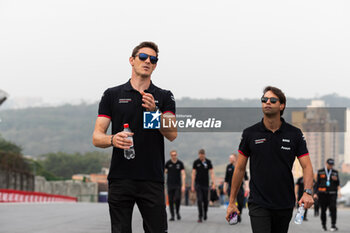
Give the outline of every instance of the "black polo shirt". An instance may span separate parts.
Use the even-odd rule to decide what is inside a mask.
[[[202,186],[209,187],[209,170],[213,168],[212,164],[210,160],[206,158],[203,162],[199,159],[195,160],[193,164],[193,169],[197,170],[196,171],[195,184],[198,185]]]
[[[231,187],[232,179],[234,171],[235,168],[233,164],[229,163],[226,167],[225,179],[224,180],[227,184],[228,182],[228,186],[229,188]],[[248,177],[246,171],[244,175],[244,180],[248,180]],[[243,189],[243,181],[242,184],[240,188],[241,189]]]
[[[330,184],[331,185],[327,186],[327,175],[325,168],[321,168],[323,169],[318,170],[317,176],[317,180],[316,184],[317,188],[317,193],[322,193],[337,194],[338,188],[338,187],[340,184],[338,171],[334,169],[330,170],[332,171],[326,171],[329,172],[330,172],[330,180],[329,178]]]
[[[167,169],[167,183],[168,187],[180,187],[182,182],[181,181],[181,171],[184,170],[184,166],[183,162],[177,159],[176,163],[173,163],[171,159],[167,161],[165,165],[165,169]]]
[[[223,180],[227,183],[228,183],[229,186],[231,186],[233,173],[234,173],[234,165],[230,163],[226,166],[225,179]]]
[[[108,179],[125,179],[144,180],[164,182],[164,138],[158,129],[143,129],[143,112],[147,110],[142,107],[142,95],[136,90],[132,88],[130,81],[122,85],[107,89],[104,93],[100,102],[98,111],[99,117],[106,117],[112,120],[112,135],[124,130],[123,129],[124,123],[129,123],[130,130],[134,133],[133,138],[136,157],[130,160],[124,158],[123,150],[118,148],[113,148],[113,152]],[[175,114],[175,103],[173,95],[170,91],[161,89],[157,87],[151,82],[150,86],[145,92],[151,93],[155,100],[157,107],[164,113],[169,111]]]
[[[308,154],[306,143],[301,130],[287,123],[281,117],[282,123],[281,128],[274,132],[274,133],[266,128],[262,121],[244,130],[242,136],[241,142],[239,146],[239,153],[250,158],[250,196],[248,201],[259,205],[266,208],[275,209],[280,209],[293,208],[295,203],[294,184],[292,169],[295,157],[307,156]]]

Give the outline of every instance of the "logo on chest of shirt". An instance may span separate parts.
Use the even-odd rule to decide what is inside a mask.
[[[208,164],[206,162],[202,162],[203,165],[206,170],[208,168]]]
[[[255,144],[260,144],[266,142],[266,138],[261,138],[263,139],[258,139],[254,140],[255,142]]]
[[[284,150],[288,150],[288,151],[292,149],[289,147],[281,146],[281,149]]]
[[[283,146],[282,144],[281,149],[282,150],[290,151],[291,149],[290,145],[289,147],[290,144],[286,146]],[[283,138],[282,141],[282,143],[290,143],[290,139]]]
[[[177,164],[176,167],[176,169],[180,169],[180,164]]]
[[[133,100],[130,98],[121,98],[120,100],[119,98],[119,103],[123,103],[121,104],[128,103],[129,103]]]

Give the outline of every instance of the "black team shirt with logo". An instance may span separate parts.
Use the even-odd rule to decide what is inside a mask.
[[[199,159],[195,160],[193,164],[193,169],[197,170],[196,171],[195,184],[198,185],[206,187],[209,187],[209,170],[213,168],[212,164],[210,160],[206,158],[203,162]]]
[[[303,135],[301,130],[287,123],[281,117],[282,123],[281,128],[274,132],[274,133],[266,128],[262,121],[250,127],[246,128],[243,132],[241,141],[239,147],[239,153],[250,158],[250,194],[248,202],[257,204],[265,208],[276,209],[282,209],[293,208],[295,204],[294,181],[292,173],[292,168],[296,157],[299,158],[309,155]]]
[[[167,169],[167,183],[168,187],[181,187],[181,172],[184,168],[184,165],[182,161],[178,160],[177,159],[176,163],[173,163],[172,160],[168,160],[165,165],[165,169]]]
[[[227,184],[228,182],[228,186],[229,190],[231,188],[232,180],[233,175],[234,171],[235,168],[233,164],[232,165],[231,163],[226,166],[226,171],[224,180]],[[244,175],[244,180],[246,181],[248,180],[248,176],[246,171]],[[240,188],[243,192],[243,187],[244,183],[243,181],[242,184],[240,187]]]
[[[124,158],[124,154],[123,149],[115,148],[114,146],[108,179],[123,179],[144,180],[160,182],[164,182],[164,137],[158,129],[143,129],[143,114],[147,110],[142,107],[142,95],[132,87],[129,80],[127,83],[106,90],[103,95],[99,104],[98,116],[111,119],[112,127],[112,135],[123,131],[123,124],[128,123],[131,130],[134,134],[133,137],[135,153],[135,159],[128,160]],[[162,113],[170,112],[175,114],[175,103],[173,95],[170,91],[156,87],[151,81],[150,87],[144,92],[153,94],[156,105]]]

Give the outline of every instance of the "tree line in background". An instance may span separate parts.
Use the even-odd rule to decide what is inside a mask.
[[[60,180],[71,179],[73,174],[88,174],[101,172],[101,167],[109,167],[110,156],[106,153],[97,152],[88,152],[84,154],[76,153],[72,154],[60,152],[56,153],[49,153],[40,155],[37,159],[26,158],[22,155],[22,151],[21,147],[0,137],[0,165],[1,169],[6,170],[24,172],[29,172],[35,175],[43,176],[48,180]]]
[[[71,179],[74,174],[85,174],[100,173],[103,167],[109,167],[110,159],[110,155],[105,153],[97,152],[88,152],[83,154],[77,153],[71,154],[60,152],[56,153],[52,153],[46,154],[41,155],[37,161],[46,171],[48,171],[56,177],[54,178],[63,179]]]
[[[0,111],[0,132],[6,140],[0,138],[0,159],[6,161],[7,166],[15,166],[21,169],[29,169],[37,175],[42,175],[49,180],[70,179],[73,174],[81,173],[87,174],[100,172],[102,167],[109,167],[111,149],[98,149],[92,145],[92,134],[99,104],[94,104],[66,105],[55,107],[30,108],[13,110],[9,109]],[[193,161],[198,158],[198,149],[205,148],[207,156],[214,163],[214,170],[218,170],[220,164],[222,176],[225,168],[223,165],[228,163],[229,153],[236,152],[240,141],[241,133],[211,133],[183,133],[172,143],[166,142],[165,160],[169,159],[169,152],[172,148],[177,150],[180,158],[186,165],[190,173]],[[259,99],[243,99],[239,100],[219,99],[204,99],[182,98],[177,101],[177,107],[260,107]],[[325,101],[328,107],[350,107],[350,98],[341,97],[336,95],[329,95],[318,98]],[[298,99],[288,98],[286,107],[301,107],[310,104],[311,99]],[[342,186],[346,180],[350,180],[350,175],[344,174],[340,176]],[[34,156],[36,160],[25,159],[22,154]],[[343,140],[340,141],[339,153],[343,153]],[[16,141],[15,144],[5,140]]]
[[[74,174],[86,174],[99,173],[102,167],[109,167],[110,159],[109,153],[104,153],[96,151],[94,152],[88,152],[83,154],[79,153],[70,154],[61,152],[55,153],[49,153],[41,155],[35,160],[23,157],[20,146],[19,146],[0,137],[0,168],[15,171],[31,172],[32,174],[42,176],[51,181],[56,180],[66,180],[71,179]],[[350,179],[350,174],[343,173],[339,173],[341,187],[344,186]],[[191,184],[192,165],[186,165],[186,184],[189,185]]]
[[[22,148],[25,155],[37,156],[43,154],[54,152],[58,152],[73,153],[77,152],[84,153],[94,151],[105,151],[96,149],[92,144],[92,132],[93,132],[98,109],[98,102],[93,104],[65,105],[54,107],[40,107],[21,109],[12,109],[0,110],[0,131],[3,137],[9,140],[16,141]],[[199,144],[195,148],[194,154],[196,155],[196,151],[205,145],[207,150],[216,153],[217,149],[212,149],[218,143],[226,143],[216,138],[219,136],[224,139],[233,138],[234,141],[228,141],[231,144],[230,149],[226,144],[219,154],[224,155],[228,153],[227,149],[236,151],[237,143],[239,143],[240,133],[233,135],[226,133],[210,135],[211,138],[202,143],[207,137],[201,137],[201,134],[194,134],[186,133],[189,136],[185,139],[194,138],[190,144],[178,137],[174,143],[178,142],[178,147],[186,148],[183,152],[188,154],[188,150],[194,147],[193,142]],[[177,107],[245,107],[259,107],[260,103],[259,99],[241,99],[236,100],[224,99],[203,99],[183,98],[176,101]],[[341,97],[334,94],[317,98],[324,100],[327,106],[332,107],[350,107],[350,98]],[[287,98],[287,107],[303,107],[311,104],[311,99],[301,99]],[[341,141],[340,144],[339,152],[343,154],[343,146]],[[262,95],[257,92],[258,98]],[[201,138],[197,140],[199,135]]]

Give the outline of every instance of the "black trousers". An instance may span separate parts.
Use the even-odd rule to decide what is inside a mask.
[[[131,233],[132,211],[133,213],[134,204],[136,203],[139,209],[143,219],[143,228],[146,233],[162,233],[167,232],[167,221],[165,205],[164,190],[164,185],[163,183],[148,181],[124,180],[110,180],[109,183],[108,202],[111,221],[111,225],[112,233]]]
[[[336,224],[337,214],[337,208],[336,204],[337,198],[337,194],[320,193],[318,194],[319,200],[319,204],[321,208],[321,219],[322,225],[326,225],[327,215],[326,217],[326,212],[327,208],[329,208],[331,217],[331,224],[334,225]]]
[[[243,188],[241,188],[238,193],[237,195],[237,199],[238,209],[242,215],[242,212],[244,204],[244,193]]]
[[[202,219],[204,215],[205,216],[207,215],[208,207],[208,199],[209,187],[207,186],[196,185],[195,187],[197,198],[197,202],[199,214],[199,219]]]
[[[319,215],[319,201],[317,197],[315,200],[314,198],[314,215],[317,216]]]
[[[288,231],[290,221],[292,217],[293,212],[293,208],[287,209],[281,209],[277,210],[264,208],[258,205],[253,203],[249,203],[249,212],[251,223],[253,233],[287,233]]]
[[[237,194],[236,200],[237,198],[237,205],[238,203],[237,207],[241,214],[242,214],[242,209],[243,211],[245,197],[244,196],[244,190],[242,186],[241,186]],[[228,188],[228,197],[230,200],[230,195],[231,187],[230,185]]]
[[[180,204],[181,200],[181,187],[179,186],[171,187],[173,186],[168,186],[168,190],[169,206],[171,217],[174,217],[174,204],[175,206],[176,214],[179,215]]]

